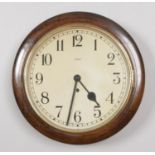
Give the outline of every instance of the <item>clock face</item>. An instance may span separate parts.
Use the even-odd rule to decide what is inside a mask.
[[[89,131],[100,127],[109,122],[120,113],[120,112],[126,104],[131,93],[131,88],[133,87],[134,79],[132,65],[129,57],[126,51],[120,43],[109,33],[93,26],[82,24],[70,24],[72,25],[62,26],[44,35],[33,47],[26,61],[26,64],[24,70],[24,83],[28,99],[33,109],[42,120],[54,127],[65,131],[74,132],[80,132]]]

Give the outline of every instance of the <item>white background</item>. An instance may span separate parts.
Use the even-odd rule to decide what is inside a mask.
[[[10,4],[0,3],[0,77],[0,142],[0,151],[155,151],[155,104],[154,100],[155,94],[155,3],[40,3],[36,4],[32,3],[12,3]],[[45,137],[33,128],[31,126],[24,118],[17,106],[13,95],[11,78],[14,59],[19,46],[27,34],[36,26],[43,21],[55,15],[71,11],[85,11],[97,13],[103,15],[112,19],[125,28],[132,36],[135,40],[140,50],[144,60],[146,72],[146,82],[145,93],[140,107],[134,118],[132,120],[124,129],[109,139],[97,143],[86,145],[72,145],[60,143]]]

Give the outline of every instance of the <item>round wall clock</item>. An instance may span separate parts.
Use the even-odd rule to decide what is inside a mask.
[[[90,13],[80,12],[73,12],[56,16],[44,22],[35,28],[26,38],[19,49],[15,61],[13,71],[13,88],[17,103],[21,111],[30,124],[40,132],[45,135],[53,139],[66,143],[79,144],[92,143],[106,138],[111,136],[123,128],[131,119],[137,110],[139,106],[143,93],[144,87],[144,68],[142,58],[135,43],[129,34],[121,27],[116,23],[109,19],[102,16]]]

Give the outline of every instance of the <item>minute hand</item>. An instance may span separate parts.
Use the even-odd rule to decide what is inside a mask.
[[[70,118],[73,105],[75,94],[76,93],[77,81],[75,79],[74,89],[73,87],[73,92],[71,100],[71,102],[68,115],[67,119],[67,123],[66,123],[68,126]]]

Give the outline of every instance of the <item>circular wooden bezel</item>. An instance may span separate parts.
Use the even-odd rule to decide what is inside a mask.
[[[70,12],[72,13],[67,13],[53,17],[42,23],[33,30],[26,38],[22,44],[19,49],[14,63],[13,70],[13,88],[16,100],[19,107],[21,111],[25,117],[30,123],[36,129],[43,134],[51,138],[62,142],[76,144],[86,144],[91,143],[107,138],[111,136],[123,128],[131,119],[137,110],[140,104],[143,95],[145,79],[145,73],[142,58],[138,49],[134,41],[128,33],[121,27],[118,24],[111,20],[102,16],[90,13],[82,12]],[[110,122],[94,130],[86,132],[74,133],[69,132],[60,130],[48,124],[40,118],[32,108],[27,97],[24,85],[24,67],[29,54],[32,48],[39,39],[44,35],[50,31],[60,26],[70,24],[74,24],[76,23],[82,23],[92,25],[97,27],[106,31],[115,37],[122,45],[126,50],[131,60],[133,66],[134,76],[135,83],[130,96],[128,102],[117,116],[113,118]]]

